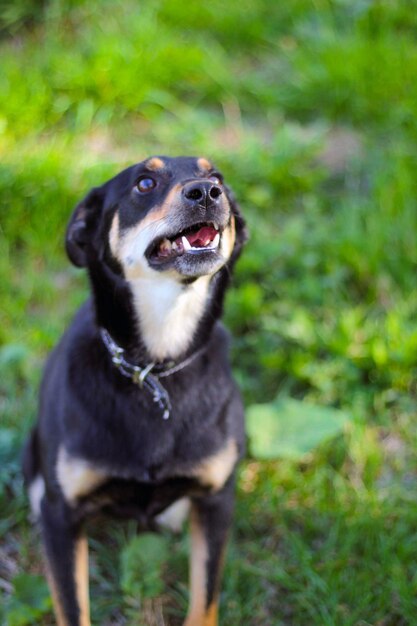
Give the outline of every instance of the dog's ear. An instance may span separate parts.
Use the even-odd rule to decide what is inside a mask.
[[[77,205],[69,222],[66,233],[66,238],[65,242],[67,255],[73,264],[78,267],[85,267],[87,264],[87,253],[88,247],[91,242],[100,217],[103,205],[103,192],[101,187],[92,189],[82,201]]]

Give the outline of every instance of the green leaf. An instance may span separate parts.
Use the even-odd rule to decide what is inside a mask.
[[[299,460],[312,451],[320,444],[341,432],[350,418],[349,415],[339,410],[314,405],[288,398],[284,398],[268,404],[258,404],[250,406],[247,411],[247,426],[250,442],[250,450],[254,457],[261,459],[289,458],[295,460]]]
[[[168,546],[167,539],[163,536],[149,533],[145,533],[134,538],[123,551],[121,557],[121,587],[125,594],[137,597],[145,597],[150,598],[155,597],[161,594],[164,588],[162,577],[162,568],[168,557]]]
[[[8,604],[7,619],[7,626],[25,626],[31,624],[39,623],[39,619],[45,614],[51,611],[52,607],[52,603],[47,585],[45,580],[42,576],[27,574],[20,574],[13,579],[13,586],[14,592]]]

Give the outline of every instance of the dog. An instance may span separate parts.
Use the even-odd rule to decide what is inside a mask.
[[[101,514],[136,519],[140,530],[157,530],[165,523],[177,526],[189,509],[191,540],[190,571],[190,603],[184,626],[215,626],[218,622],[218,598],[224,550],[233,515],[236,466],[245,449],[244,416],[241,398],[231,373],[228,355],[229,336],[219,320],[231,271],[247,237],[245,222],[234,196],[215,167],[205,158],[156,156],[129,167],[101,186],[92,189],[74,210],[66,232],[66,251],[73,264],[87,269],[93,296],[84,304],[48,360],[41,385],[38,420],[24,449],[23,470],[33,515],[40,527],[49,584],[58,626],[89,626],[88,553],[84,522]]]

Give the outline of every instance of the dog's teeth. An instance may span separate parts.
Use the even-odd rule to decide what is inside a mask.
[[[172,250],[174,251],[178,251],[178,245],[176,241],[173,241],[171,245],[172,245]]]
[[[209,249],[214,249],[218,247],[220,239],[220,236],[218,232],[215,237],[206,247]]]
[[[183,237],[181,238],[184,250],[187,251],[191,249],[192,247],[189,242],[187,238],[185,236],[181,236]]]
[[[213,225],[214,229],[218,231],[219,229],[219,224],[215,222],[213,222]]]

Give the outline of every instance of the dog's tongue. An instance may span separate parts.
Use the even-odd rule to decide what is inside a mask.
[[[187,234],[186,237],[188,241],[192,247],[204,247],[208,245],[215,237],[217,233],[216,229],[209,226],[205,226],[200,229],[196,232]]]

